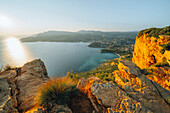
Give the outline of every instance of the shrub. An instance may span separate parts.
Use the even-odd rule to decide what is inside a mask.
[[[153,64],[152,66],[158,67],[165,66],[169,66],[169,64],[166,60],[165,62],[157,63]]]
[[[146,68],[147,69],[142,69],[141,72],[142,73],[146,75],[152,74],[152,69]]]
[[[64,105],[69,103],[67,102],[69,102],[71,97],[76,95],[78,90],[75,81],[74,83],[71,79],[67,78],[56,78],[56,79],[48,81],[46,84],[41,87],[37,97],[38,103],[39,105],[44,107],[47,108],[50,106],[48,105],[53,105],[54,103],[56,104],[60,104]]]
[[[170,51],[170,41],[169,43],[161,45],[160,45],[163,49],[160,50],[160,53],[164,54],[165,50]]]
[[[123,82],[125,83],[129,82],[129,80],[125,78],[122,78]]]
[[[170,51],[170,42],[168,43],[167,44],[163,46],[163,50],[164,49],[168,51]]]
[[[11,70],[13,68],[9,65],[6,65],[3,69],[3,71]]]
[[[166,26],[168,27],[160,28],[151,28],[140,31],[137,36],[138,38],[142,36],[143,34],[147,34],[147,37],[153,37],[151,36],[158,38],[159,38],[159,35],[170,35],[170,26]]]
[[[164,54],[165,50],[163,49],[161,49],[160,52],[162,54]]]

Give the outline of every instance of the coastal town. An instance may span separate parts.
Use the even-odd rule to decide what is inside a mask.
[[[129,39],[114,39],[113,41],[107,40],[109,41],[101,41],[91,42],[93,43],[89,44],[89,47],[99,48],[103,48],[99,51],[102,53],[115,53],[119,55],[124,58],[132,58],[132,54],[134,50],[135,39],[131,38],[127,38]]]

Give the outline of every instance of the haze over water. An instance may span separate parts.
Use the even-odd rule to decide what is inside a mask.
[[[88,45],[90,43],[81,43],[83,42],[75,43],[55,42],[40,42],[22,43],[16,38],[11,38],[0,40],[0,65],[6,66],[4,65],[8,64],[14,66],[21,66],[25,63],[32,60],[37,59],[41,59],[45,64],[47,68],[48,74],[51,76],[55,75],[60,76],[66,75],[68,71],[72,70],[75,72],[79,72],[88,71],[93,69],[99,66],[101,63],[106,61],[106,59],[111,59],[119,57],[117,55],[108,53],[102,54],[99,52],[100,48],[89,48]]]

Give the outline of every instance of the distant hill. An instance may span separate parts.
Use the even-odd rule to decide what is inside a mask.
[[[135,39],[135,38],[137,34],[137,32],[106,32],[96,31],[92,31],[80,30],[82,31],[75,32],[59,31],[49,31],[33,35],[33,36],[28,37],[20,39],[23,42],[28,42],[43,41],[60,42],[84,42],[101,41],[106,41],[116,39],[121,39],[119,38],[123,39],[130,38]]]

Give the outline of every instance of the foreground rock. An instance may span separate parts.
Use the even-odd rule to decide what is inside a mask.
[[[119,66],[119,70],[118,70],[112,73],[115,75],[115,83],[113,82],[109,82],[103,81],[98,78],[93,77],[86,80],[87,79],[82,79],[79,81],[78,88],[88,95],[89,98],[93,104],[94,108],[95,108],[95,112],[99,112],[120,113],[130,112],[138,113],[142,112],[143,113],[169,113],[170,111],[170,99],[169,101],[170,96],[170,92],[159,85],[153,82],[140,72],[140,70],[133,62],[127,61],[120,61]]]
[[[42,61],[38,59],[31,62],[26,63],[23,67],[19,68],[14,69],[16,70],[11,70],[3,72],[0,73],[0,113],[12,113],[25,112],[31,109],[36,106],[35,98],[39,87],[47,80],[49,79],[44,63]]]
[[[127,112],[132,113],[170,113],[170,92],[162,87],[156,83],[147,78],[143,73],[142,75],[140,68],[136,66],[137,65],[130,61],[120,60],[118,67],[120,69],[113,72],[115,78],[115,82],[107,82],[95,77],[93,77],[86,79],[82,78],[78,84],[78,88],[81,92],[77,95],[71,98],[71,100],[68,106],[64,105],[60,105],[54,104],[50,112],[51,113],[57,112],[60,113],[123,113]],[[34,60],[34,61],[27,63],[22,67],[0,73],[0,113],[20,113],[24,112],[31,113],[45,113],[44,109],[41,106],[37,107],[36,100],[37,93],[40,86],[46,82],[49,78],[46,71],[44,64],[41,60]]]
[[[16,86],[15,84],[10,84],[9,82],[9,78],[13,78],[17,76],[17,74],[15,70],[11,70],[9,71],[5,71],[7,72],[0,73],[0,113],[18,113],[18,110],[16,109],[17,107],[17,101],[16,96],[17,90],[15,90]],[[15,93],[13,96],[12,93]],[[15,89],[12,89],[13,88]]]

